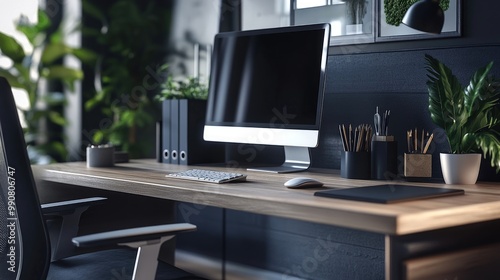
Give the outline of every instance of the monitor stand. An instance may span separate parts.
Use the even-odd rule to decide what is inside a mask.
[[[299,147],[285,146],[284,149],[285,155],[285,159],[284,163],[280,166],[267,167],[247,168],[247,170],[252,171],[258,171],[274,173],[287,173],[303,171],[307,170],[309,167],[311,162],[310,158],[309,147]]]

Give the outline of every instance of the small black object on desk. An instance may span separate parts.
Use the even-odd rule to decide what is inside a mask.
[[[459,189],[437,188],[395,184],[384,184],[382,185],[378,185],[363,187],[359,187],[343,189],[332,189],[324,191],[319,191],[314,193],[315,196],[362,201],[387,204],[422,199],[464,194],[463,190]]]

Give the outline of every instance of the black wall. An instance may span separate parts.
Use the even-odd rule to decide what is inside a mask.
[[[398,142],[399,154],[401,159],[406,144],[405,131],[416,127],[436,132],[436,138],[430,150],[433,154],[433,177],[442,177],[439,162],[439,152],[447,152],[449,148],[443,131],[439,129],[432,123],[428,110],[428,95],[426,85],[425,54],[429,54],[437,58],[447,65],[452,69],[465,87],[476,70],[491,61],[496,62],[491,73],[500,78],[500,46],[486,44],[473,46],[432,49],[422,49],[402,51],[392,51],[337,55],[329,56],[327,71],[328,76],[319,147],[312,150],[313,166],[318,167],[339,169],[341,145],[338,130],[338,124],[349,124],[372,123],[376,105],[383,109],[391,109],[391,125],[390,129]],[[496,181],[500,179],[489,166],[489,162],[485,161],[483,167],[482,178]]]
[[[327,72],[328,76],[320,145],[312,151],[313,159],[313,166],[340,169],[340,140],[338,136],[338,123],[372,123],[373,115],[376,106],[391,110],[391,129],[399,143],[399,155],[404,152],[406,130],[417,127],[436,132],[438,136],[431,150],[433,154],[433,177],[442,177],[438,159],[439,153],[448,151],[446,140],[440,129],[434,130],[436,126],[432,123],[427,109],[428,101],[426,85],[425,54],[430,54],[444,63],[452,69],[464,86],[468,83],[474,72],[491,61],[495,62],[491,73],[500,79],[500,28],[500,20],[496,13],[500,8],[500,3],[496,1],[480,1],[462,0],[462,36],[455,38],[434,39],[339,46],[331,46]],[[483,161],[480,179],[499,181],[500,177],[489,167],[489,162]]]

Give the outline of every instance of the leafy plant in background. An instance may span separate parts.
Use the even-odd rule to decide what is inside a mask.
[[[386,23],[390,25],[396,26],[400,25],[403,19],[405,14],[411,5],[421,0],[384,0],[384,10],[386,18]],[[445,11],[449,8],[450,0],[441,0],[440,3],[441,8]]]
[[[468,86],[464,89],[448,67],[430,55],[425,55],[428,74],[429,110],[434,123],[444,129],[448,139],[452,153],[471,153],[483,151],[484,157],[491,158],[491,166],[496,168],[497,173],[500,169],[500,83],[488,75],[493,63],[492,61],[484,67],[479,69],[472,77]]]
[[[102,26],[98,28],[83,28],[85,38],[95,40],[100,55],[100,59],[96,68],[96,88],[86,102],[85,107],[87,111],[98,110],[111,121],[111,125],[100,128],[92,137],[95,144],[110,143],[130,153],[130,157],[143,157],[145,152],[155,147],[148,141],[155,137],[138,137],[143,129],[147,129],[159,115],[159,107],[150,101],[159,90],[159,83],[153,79],[144,80],[155,72],[154,68],[163,55],[165,47],[164,40],[167,36],[165,31],[169,23],[168,10],[156,7],[157,1],[151,1],[140,7],[135,0],[120,0],[114,3],[107,9],[98,8],[87,0],[83,2],[84,15],[88,16],[100,22]]]
[[[67,67],[61,64],[61,58],[66,55],[73,55],[84,61],[91,61],[94,57],[92,53],[82,49],[72,48],[64,44],[61,31],[57,31],[51,34],[47,34],[52,23],[44,11],[38,10],[38,23],[34,24],[26,23],[21,20],[17,23],[17,29],[26,37],[32,48],[32,53],[27,53],[16,39],[0,31],[0,49],[1,55],[11,60],[11,65],[6,68],[0,68],[0,75],[5,77],[12,87],[24,90],[28,96],[29,108],[21,108],[25,123],[24,131],[30,158],[33,163],[45,163],[57,160],[65,160],[67,153],[61,133],[61,127],[67,125],[68,121],[62,115],[61,108],[65,103],[64,94],[58,91],[53,91],[41,86],[43,80],[50,82],[61,82],[66,86],[73,89],[75,81],[83,78],[82,70]]]
[[[194,77],[189,77],[185,79],[175,79],[169,75],[166,79],[161,85],[161,89],[160,93],[155,96],[155,100],[160,101],[171,99],[189,99],[206,100],[208,96],[208,88],[205,84],[201,83],[199,79]],[[160,74],[164,75],[168,67],[169,66],[165,65],[160,68]]]

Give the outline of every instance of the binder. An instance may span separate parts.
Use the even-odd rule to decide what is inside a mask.
[[[157,141],[161,143],[161,155],[159,155],[162,163],[190,165],[201,163],[225,162],[225,147],[224,143],[207,142],[203,138],[203,133],[205,121],[206,107],[206,101],[200,100],[174,99],[163,101],[162,110],[161,133],[157,132],[158,137]]]
[[[225,145],[222,143],[208,142],[203,139],[203,133],[205,121],[206,107],[206,101],[181,99],[179,103],[179,164],[186,165],[190,165],[204,163],[219,163],[224,162],[225,156]]]
[[[179,128],[179,145],[180,149],[179,156],[179,160],[180,164],[187,165],[190,154],[188,142],[189,140],[189,124],[193,122],[189,115],[189,110],[194,106],[192,101],[191,106],[188,100],[184,99],[179,101],[179,123],[180,121]]]
[[[156,132],[155,137],[155,153],[156,161],[159,162],[163,162],[163,150],[162,148],[163,144],[162,137],[162,121],[157,121],[156,123],[155,130]]]
[[[161,147],[162,153],[161,151],[161,156],[162,162],[167,164],[171,163],[171,156],[170,158],[171,150],[171,145],[170,141],[171,133],[171,100],[164,100],[162,104],[162,116],[161,143],[162,141]]]
[[[170,129],[170,164],[179,164],[179,100],[174,99],[170,100],[171,104],[170,111],[170,118],[171,122]]]

